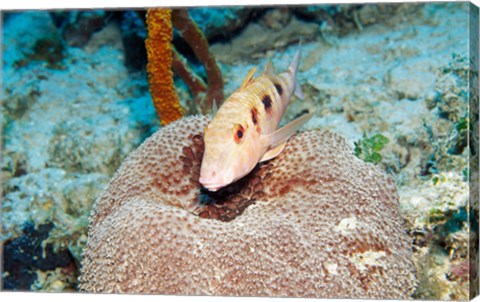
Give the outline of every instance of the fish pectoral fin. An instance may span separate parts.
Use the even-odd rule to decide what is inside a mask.
[[[314,116],[314,112],[311,112],[300,117],[292,121],[283,127],[278,129],[271,133],[262,135],[260,137],[260,144],[263,146],[276,146],[285,141],[294,133],[300,128],[309,120]]]
[[[240,87],[241,89],[247,87],[252,81],[253,83],[254,78],[253,77],[256,71],[256,67],[255,67],[251,69],[251,70],[246,77],[242,83],[241,87]]]
[[[271,159],[274,158],[280,154],[286,146],[287,140],[284,141],[284,142],[268,150],[260,160],[259,162],[263,162]]]

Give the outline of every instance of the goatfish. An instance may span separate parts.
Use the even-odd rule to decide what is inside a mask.
[[[276,75],[271,60],[267,63],[263,72],[258,78],[254,78],[256,68],[252,69],[245,78],[240,88],[227,99],[218,110],[211,121],[204,129],[204,153],[201,165],[199,181],[202,186],[210,191],[216,191],[236,181],[249,173],[257,164],[274,158],[281,153],[285,146],[289,137],[311,118],[314,113],[305,114],[277,130],[278,126],[293,93],[303,100],[303,94],[296,80],[296,76],[301,56],[301,48],[299,47],[292,62],[284,73]]]

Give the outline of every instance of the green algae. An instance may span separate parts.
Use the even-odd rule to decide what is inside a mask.
[[[367,162],[377,164],[381,162],[382,158],[381,151],[384,147],[389,141],[389,139],[381,134],[378,133],[370,137],[368,137],[365,133],[362,139],[354,143],[355,147],[354,152],[356,156]]]

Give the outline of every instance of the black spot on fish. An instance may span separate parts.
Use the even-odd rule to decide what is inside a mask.
[[[283,92],[283,89],[281,85],[282,84],[276,83],[274,85],[279,95],[281,96]]]
[[[262,102],[265,108],[265,110],[267,113],[271,113],[272,109],[272,100],[270,96],[268,95],[264,95],[262,99]]]
[[[258,121],[258,112],[256,108],[254,107],[252,108],[251,109],[251,113],[252,121],[254,125],[257,125]]]

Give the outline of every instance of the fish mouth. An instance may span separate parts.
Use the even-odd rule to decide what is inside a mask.
[[[226,185],[214,184],[203,184],[201,185],[209,191],[214,192],[215,192],[219,190],[221,188],[225,186]]]
[[[211,182],[200,179],[199,180],[200,184],[209,191],[213,192],[217,191],[222,188],[229,184],[229,182]]]
[[[219,173],[218,171],[215,173],[203,173],[205,174],[200,173],[199,182],[203,187],[212,192],[215,192],[231,183],[233,180],[233,176],[229,173]],[[220,178],[219,175],[224,175]],[[212,174],[212,176],[208,175]]]

